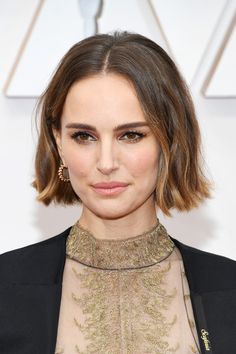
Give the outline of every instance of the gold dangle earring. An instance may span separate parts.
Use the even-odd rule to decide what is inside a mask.
[[[61,164],[58,170],[58,175],[61,181],[62,180],[64,182],[69,182],[70,180],[70,178],[68,176],[68,168],[62,163]],[[67,176],[64,176],[64,168],[66,168],[67,170]]]

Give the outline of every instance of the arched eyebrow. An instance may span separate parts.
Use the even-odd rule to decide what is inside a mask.
[[[114,129],[115,132],[120,131],[126,129],[140,127],[144,126],[148,126],[150,125],[146,122],[139,122],[141,121],[137,122],[128,123],[116,126]],[[83,129],[89,130],[92,131],[97,132],[97,130],[94,126],[82,123],[68,123],[66,126],[66,128]]]

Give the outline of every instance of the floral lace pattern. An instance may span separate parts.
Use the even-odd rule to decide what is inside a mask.
[[[175,353],[182,354],[200,353],[198,340],[191,305],[188,286],[179,252],[162,224],[157,220],[156,226],[146,232],[135,237],[113,240],[97,239],[77,222],[72,228],[67,240],[67,255],[63,279],[63,289],[56,350],[55,354],[169,354]]]

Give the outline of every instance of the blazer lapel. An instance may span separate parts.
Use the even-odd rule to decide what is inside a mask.
[[[61,296],[61,286],[58,284],[53,285],[19,284],[6,285],[0,284],[0,316],[0,353],[5,354],[54,354],[55,342],[58,320],[59,300]]]
[[[171,238],[181,252],[190,290],[190,295],[201,349],[201,353],[218,354],[234,354],[236,349],[236,295],[236,262],[225,257],[205,252],[183,244],[175,239]]]
[[[0,257],[0,354],[54,354],[56,342],[61,298],[63,272],[65,261],[65,243],[69,228],[62,234],[40,242],[15,250],[4,253]]]

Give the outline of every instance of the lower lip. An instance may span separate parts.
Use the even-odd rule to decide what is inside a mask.
[[[92,187],[96,193],[100,194],[101,195],[115,195],[120,193],[126,189],[128,187],[126,186],[122,186],[120,187],[116,187],[107,189],[103,188],[98,188]]]

